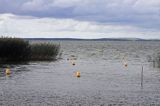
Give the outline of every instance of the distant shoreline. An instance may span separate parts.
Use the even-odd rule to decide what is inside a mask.
[[[36,41],[37,40],[42,40],[40,41],[44,40],[42,41],[48,40],[57,41],[61,40],[62,41],[160,41],[160,39],[147,39],[133,38],[107,38],[93,39],[87,39],[73,38],[24,38],[24,39],[29,40],[33,41],[32,40]]]

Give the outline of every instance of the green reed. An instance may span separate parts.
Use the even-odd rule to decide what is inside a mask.
[[[56,59],[57,54],[58,55],[60,47],[60,45],[51,43],[35,43],[31,44],[31,60],[51,60]]]
[[[56,59],[57,54],[58,55],[60,47],[61,46],[56,44],[50,43],[42,43],[30,44],[29,41],[25,40],[26,39],[17,38],[1,37],[0,40],[0,63],[7,62],[27,61],[38,60],[49,60]]]
[[[0,60],[1,62],[8,61],[17,61],[28,60],[30,55],[30,47],[29,42],[19,38],[0,38]]]

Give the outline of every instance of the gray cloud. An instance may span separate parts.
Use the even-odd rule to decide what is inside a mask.
[[[27,15],[39,17],[43,17],[64,18],[69,18],[77,20],[86,21],[91,21],[98,22],[102,24],[123,24],[130,25],[147,28],[160,29],[160,1],[158,0],[11,0],[0,0],[0,13],[12,13],[20,15]]]

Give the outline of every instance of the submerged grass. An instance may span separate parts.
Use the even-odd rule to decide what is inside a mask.
[[[17,38],[9,38],[3,37],[1,38],[0,39],[0,63],[12,62],[16,62],[38,60],[51,60],[56,59],[56,57],[58,54],[59,53],[60,45],[55,44],[51,43],[40,43],[30,44],[29,41],[23,40],[25,39]]]

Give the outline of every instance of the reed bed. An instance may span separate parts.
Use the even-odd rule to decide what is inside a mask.
[[[58,56],[60,45],[51,43],[34,43],[32,44],[31,45],[31,60],[52,60],[56,59],[57,54]]]
[[[153,65],[155,67],[160,68],[160,53],[157,53],[155,57],[154,56]]]
[[[19,38],[0,38],[0,60],[1,62],[6,61],[19,61],[28,60],[30,56],[30,47],[29,42]]]
[[[10,62],[25,61],[42,60],[51,60],[56,59],[57,54],[58,55],[60,47],[61,46],[56,44],[50,43],[36,43],[30,44],[27,40],[19,38],[11,38],[1,37],[0,40],[0,63],[6,62]]]

